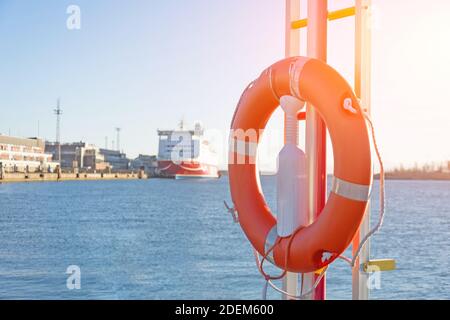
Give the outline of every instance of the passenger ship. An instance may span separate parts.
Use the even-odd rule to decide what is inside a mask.
[[[204,138],[204,130],[201,125],[197,123],[194,130],[185,130],[183,120],[181,122],[178,130],[158,130],[159,141],[158,162],[158,172],[160,176],[165,177],[178,179],[195,178],[219,178],[217,162],[217,156],[208,140]]]

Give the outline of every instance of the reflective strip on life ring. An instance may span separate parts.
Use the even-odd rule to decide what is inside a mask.
[[[229,158],[229,174],[231,194],[243,230],[253,246],[261,255],[265,255],[272,245],[277,244],[267,258],[279,267],[291,272],[312,272],[324,267],[333,261],[349,246],[363,219],[371,192],[372,178],[372,167],[369,134],[363,112],[350,86],[334,69],[319,60],[301,57],[295,57],[280,61],[264,71],[243,93],[233,118],[231,128]],[[319,217],[315,222],[296,233],[292,242],[286,267],[285,256],[289,237],[278,240],[276,229],[276,220],[265,201],[260,184],[256,163],[257,147],[267,123],[279,104],[279,98],[285,95],[291,95],[310,103],[318,111],[328,128],[333,146],[334,160],[334,176],[333,185],[326,205]]]
[[[332,184],[331,192],[332,192],[342,197],[356,201],[367,201],[370,199],[371,191],[371,185],[361,185],[353,183],[333,177]]]

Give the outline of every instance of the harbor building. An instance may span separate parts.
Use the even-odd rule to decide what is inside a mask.
[[[97,171],[103,171],[107,170],[112,167],[111,166],[108,162],[105,161],[105,159],[104,155],[100,153],[99,149],[94,147],[95,148],[87,149],[85,150],[83,160],[83,168],[89,169]]]
[[[129,170],[131,167],[131,163],[130,159],[127,158],[126,154],[121,152],[117,150],[103,149],[99,149],[100,154],[104,157],[104,161],[110,164],[112,170],[117,171],[122,171]]]
[[[75,143],[62,143],[60,147],[61,151],[61,167],[66,169],[83,168],[83,162],[85,150],[90,147],[84,142],[77,142]],[[46,152],[51,153],[55,159],[58,159],[58,143],[52,142],[46,142],[45,148]]]
[[[153,176],[157,174],[158,165],[157,156],[153,155],[143,155],[141,154],[131,162],[131,166],[133,170],[143,170],[147,173]]]
[[[37,138],[22,138],[3,135],[0,134],[0,167],[3,172],[34,172],[53,171],[60,164],[53,161],[53,155],[45,152],[45,144],[44,140]]]
[[[93,145],[82,142],[76,142],[74,143],[65,143],[61,144],[61,167],[64,169],[79,169],[94,170],[98,171],[107,170],[110,165],[109,163],[105,161],[105,157],[101,154],[99,149]],[[58,143],[47,142],[45,146],[46,152],[51,153],[54,159],[58,157]]]

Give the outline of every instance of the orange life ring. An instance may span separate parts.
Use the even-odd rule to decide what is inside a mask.
[[[280,61],[264,71],[258,79],[251,83],[242,95],[233,118],[231,128],[229,158],[229,178],[232,198],[243,230],[253,246],[262,255],[266,255],[268,248],[274,248],[267,258],[277,266],[291,272],[304,273],[316,271],[326,266],[336,259],[349,246],[363,219],[370,197],[372,182],[372,164],[369,134],[363,111],[349,84],[332,68],[319,60],[302,57],[295,57]],[[320,114],[328,128],[333,146],[334,158],[334,172],[333,185],[326,206],[316,221],[295,233],[293,239],[277,237],[276,220],[265,201],[260,184],[256,163],[257,148],[264,129],[271,115],[279,105],[279,98],[285,95],[290,95],[312,104]],[[292,240],[287,261],[285,256],[289,240]]]

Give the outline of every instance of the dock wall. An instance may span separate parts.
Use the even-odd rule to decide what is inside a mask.
[[[2,173],[0,176],[0,183],[27,182],[40,182],[63,181],[76,181],[99,180],[128,180],[147,179],[148,175],[142,172],[136,173]]]

